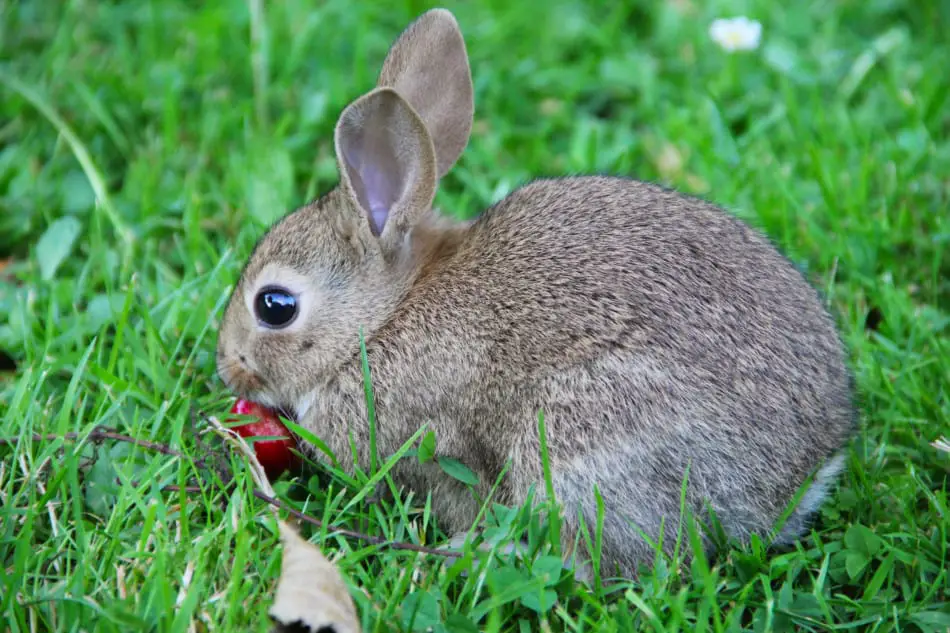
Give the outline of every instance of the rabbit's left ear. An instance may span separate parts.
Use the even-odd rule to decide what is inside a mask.
[[[455,163],[468,143],[473,123],[473,84],[464,40],[454,15],[446,9],[433,9],[424,13],[408,26],[392,46],[384,63],[377,83],[378,87],[390,87],[400,94],[421,117],[433,142],[438,166],[438,178],[443,177]]]
[[[374,234],[395,245],[431,207],[438,181],[435,151],[428,132],[421,118],[397,92],[390,88],[378,88],[351,103],[341,114],[335,130],[334,141],[342,188],[352,208],[361,210]]]

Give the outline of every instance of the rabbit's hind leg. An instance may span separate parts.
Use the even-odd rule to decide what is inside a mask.
[[[688,561],[688,535],[681,515],[682,487],[674,477],[660,476],[663,470],[651,464],[650,455],[638,455],[625,462],[623,467],[596,468],[578,463],[576,468],[569,465],[554,475],[555,493],[564,510],[562,535],[565,547],[572,546],[582,525],[595,549],[600,551],[598,565],[602,579],[615,577],[636,578],[640,567],[653,565],[660,555],[672,557],[679,541],[683,558]],[[593,556],[583,535],[577,542],[576,559],[593,566]],[[601,519],[594,490],[595,485],[604,504]],[[598,521],[602,521],[598,544]]]

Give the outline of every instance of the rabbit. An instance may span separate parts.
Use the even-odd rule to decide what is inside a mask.
[[[712,203],[650,183],[610,174],[532,179],[470,221],[456,221],[432,207],[437,186],[468,145],[473,123],[473,86],[465,43],[453,13],[437,8],[417,16],[392,45],[374,88],[342,109],[333,134],[340,183],[334,189],[277,221],[257,243],[236,284],[220,324],[216,366],[223,383],[239,396],[281,409],[323,440],[347,468],[369,468],[370,436],[360,350],[361,331],[371,374],[379,459],[389,457],[425,423],[436,433],[436,455],[459,459],[479,477],[474,489],[446,474],[435,461],[400,459],[391,473],[398,485],[431,498],[433,514],[447,535],[472,530],[480,505],[507,466],[491,501],[511,506],[545,494],[538,416],[544,412],[552,488],[562,511],[563,550],[585,566],[594,558],[580,535],[582,526],[594,535],[597,487],[605,505],[599,562],[601,574],[633,577],[659,553],[672,554],[687,510],[698,519],[714,514],[727,536],[744,543],[756,534],[772,543],[791,543],[804,534],[845,464],[847,445],[855,430],[852,376],[834,319],[816,290],[765,235]],[[782,526],[776,524],[797,498],[797,504]],[[303,446],[316,459],[326,459],[322,451]]]

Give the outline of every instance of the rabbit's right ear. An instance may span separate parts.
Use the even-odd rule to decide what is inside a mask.
[[[432,142],[421,118],[397,92],[389,88],[377,88],[347,106],[341,114],[334,135],[335,146],[342,187],[352,209],[361,211],[374,235],[381,238],[385,245],[399,245],[406,234],[431,207],[437,186],[436,157]]]
[[[443,9],[432,9],[423,14],[407,27],[391,48],[381,70],[377,86],[392,88],[402,96],[422,118],[434,145],[437,161],[439,178],[445,175],[458,159],[468,142],[473,122],[473,86],[465,44],[457,22],[450,11]]]

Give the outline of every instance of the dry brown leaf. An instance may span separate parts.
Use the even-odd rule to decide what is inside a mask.
[[[280,519],[276,509],[270,506],[279,527],[283,547],[281,573],[272,607],[269,613],[274,622],[272,633],[361,633],[357,612],[346,585],[334,564],[326,558],[318,548],[301,537],[294,527]],[[248,460],[253,478],[262,492],[272,497],[277,496],[253,450],[240,435],[224,426],[213,415],[208,419],[214,431],[240,451]]]
[[[308,632],[313,633],[361,633],[361,628],[355,607],[347,587],[335,566],[321,552],[318,548],[301,537],[293,527],[280,520],[279,525],[283,546],[282,569],[273,605],[269,612],[275,623],[272,633]]]

